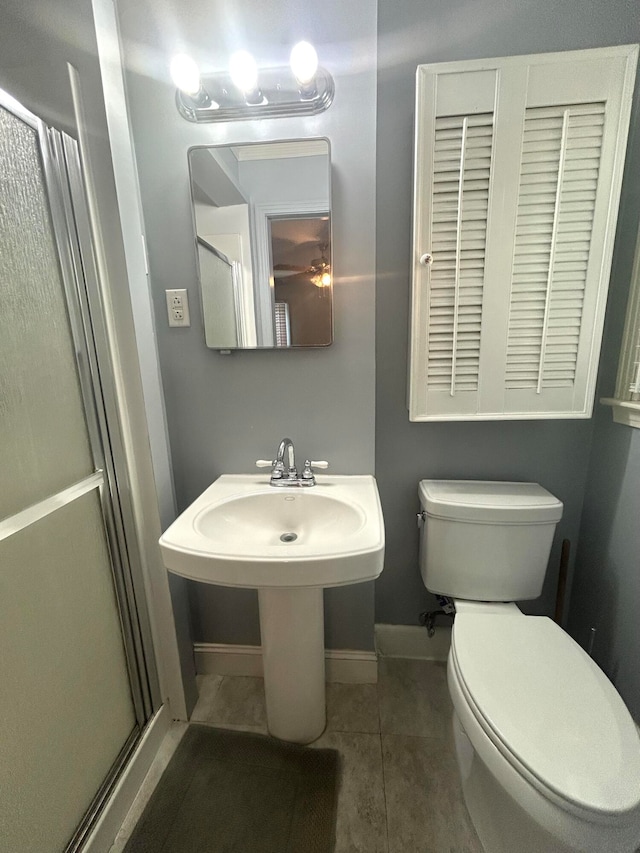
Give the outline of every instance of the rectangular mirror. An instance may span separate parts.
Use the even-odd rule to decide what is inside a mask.
[[[188,151],[197,258],[207,347],[220,350],[239,349],[311,347],[328,346],[333,340],[332,291],[331,183],[329,142],[324,139],[200,147]]]

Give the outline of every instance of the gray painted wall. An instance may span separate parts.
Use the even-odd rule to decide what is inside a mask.
[[[584,511],[582,521],[568,625],[569,631],[584,647],[588,647],[590,627],[597,628],[593,648],[594,658],[615,684],[636,720],[640,722],[640,675],[638,663],[640,659],[640,512],[640,430],[613,423],[610,410],[602,408],[597,417]]]
[[[640,722],[640,592],[640,430],[614,423],[609,407],[597,406],[594,432],[568,623],[568,630],[584,647],[588,647],[591,626],[597,628],[592,650],[594,658],[615,684],[636,720]],[[640,204],[640,169],[639,130],[636,124],[635,138],[630,143],[625,190],[627,209],[612,278],[611,294],[606,323],[597,396],[613,396],[632,265],[635,231]]]
[[[472,4],[456,0],[447,3],[419,0],[379,0],[377,175],[376,469],[387,529],[386,567],[376,586],[376,622],[415,623],[419,611],[434,603],[422,585],[417,566],[418,536],[415,522],[418,480],[430,477],[536,480],[565,502],[564,518],[558,527],[542,598],[523,607],[530,613],[548,613],[553,611],[561,539],[571,539],[573,566],[585,491],[593,422],[581,420],[526,422],[428,424],[409,423],[405,402],[411,220],[412,168],[415,68],[419,63],[576,49],[640,41],[640,20],[637,3],[619,0],[604,3],[599,0],[503,0],[477,0]],[[617,253],[628,254],[630,224],[636,206],[628,202],[621,215]],[[631,185],[630,177],[638,173],[638,163],[628,163],[622,203],[638,190]]]
[[[273,456],[279,439],[290,434],[301,457],[327,458],[335,473],[372,473],[374,469],[375,387],[375,63],[376,5],[370,0],[331,0],[320,5],[283,0],[222,2],[153,3],[148,0],[120,0],[119,14],[126,55],[128,92],[142,194],[178,508],[183,509],[222,472],[252,472],[255,459]],[[335,342],[330,348],[297,352],[244,352],[225,357],[206,348],[203,337],[191,223],[187,150],[194,145],[290,139],[328,136],[332,146],[335,309]],[[231,52],[241,47],[251,50],[260,64],[286,64],[290,47],[302,37],[311,40],[336,80],[336,98],[329,112],[313,117],[193,126],[178,115],[167,67],[172,54],[186,49],[207,70],[223,69]],[[254,592],[190,585],[195,639],[202,641],[259,643],[256,596]],[[373,584],[326,591],[325,598],[327,646],[371,649],[373,645]],[[168,329],[163,290],[182,286],[188,289],[192,321],[191,329]]]

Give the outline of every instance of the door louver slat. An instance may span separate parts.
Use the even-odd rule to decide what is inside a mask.
[[[506,367],[506,389],[536,388],[539,394],[544,388],[571,386],[574,381],[578,356],[579,339],[601,153],[604,122],[604,103],[592,103],[548,108],[528,108],[525,115],[524,138],[518,201]]]
[[[487,223],[493,144],[493,113],[436,118],[433,175],[431,189],[431,243],[434,262],[430,273],[427,369],[428,387],[431,391],[457,392],[478,390],[478,383]]]

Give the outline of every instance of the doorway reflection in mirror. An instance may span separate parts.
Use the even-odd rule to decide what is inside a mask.
[[[276,338],[276,346],[311,346],[326,345],[331,342],[331,301],[329,297],[331,284],[330,245],[330,228],[329,215],[314,217],[270,218],[272,272],[275,304],[282,303],[287,306],[288,323],[290,332],[288,341]]]

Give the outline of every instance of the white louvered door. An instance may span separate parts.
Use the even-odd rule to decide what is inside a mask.
[[[413,359],[424,369],[424,380],[412,387],[414,401],[421,410],[442,412],[451,415],[472,415],[478,410],[482,312],[484,294],[488,212],[493,153],[494,112],[498,77],[495,71],[480,72],[474,79],[476,86],[468,86],[465,74],[450,75],[446,80],[436,81],[434,75],[425,81],[425,91],[419,94],[417,113],[421,126],[418,135],[432,142],[426,149],[420,148],[415,166],[424,203],[416,211],[414,227],[420,233],[419,244],[436,259],[430,267],[421,266],[419,273],[423,286],[414,291],[414,316],[419,332],[413,336]],[[420,108],[421,98],[434,107],[428,110]]]
[[[591,412],[638,48],[628,47],[419,67],[418,72],[414,229],[414,261],[409,404],[411,420],[588,417]],[[419,258],[427,251],[434,257],[431,266],[420,265]]]

